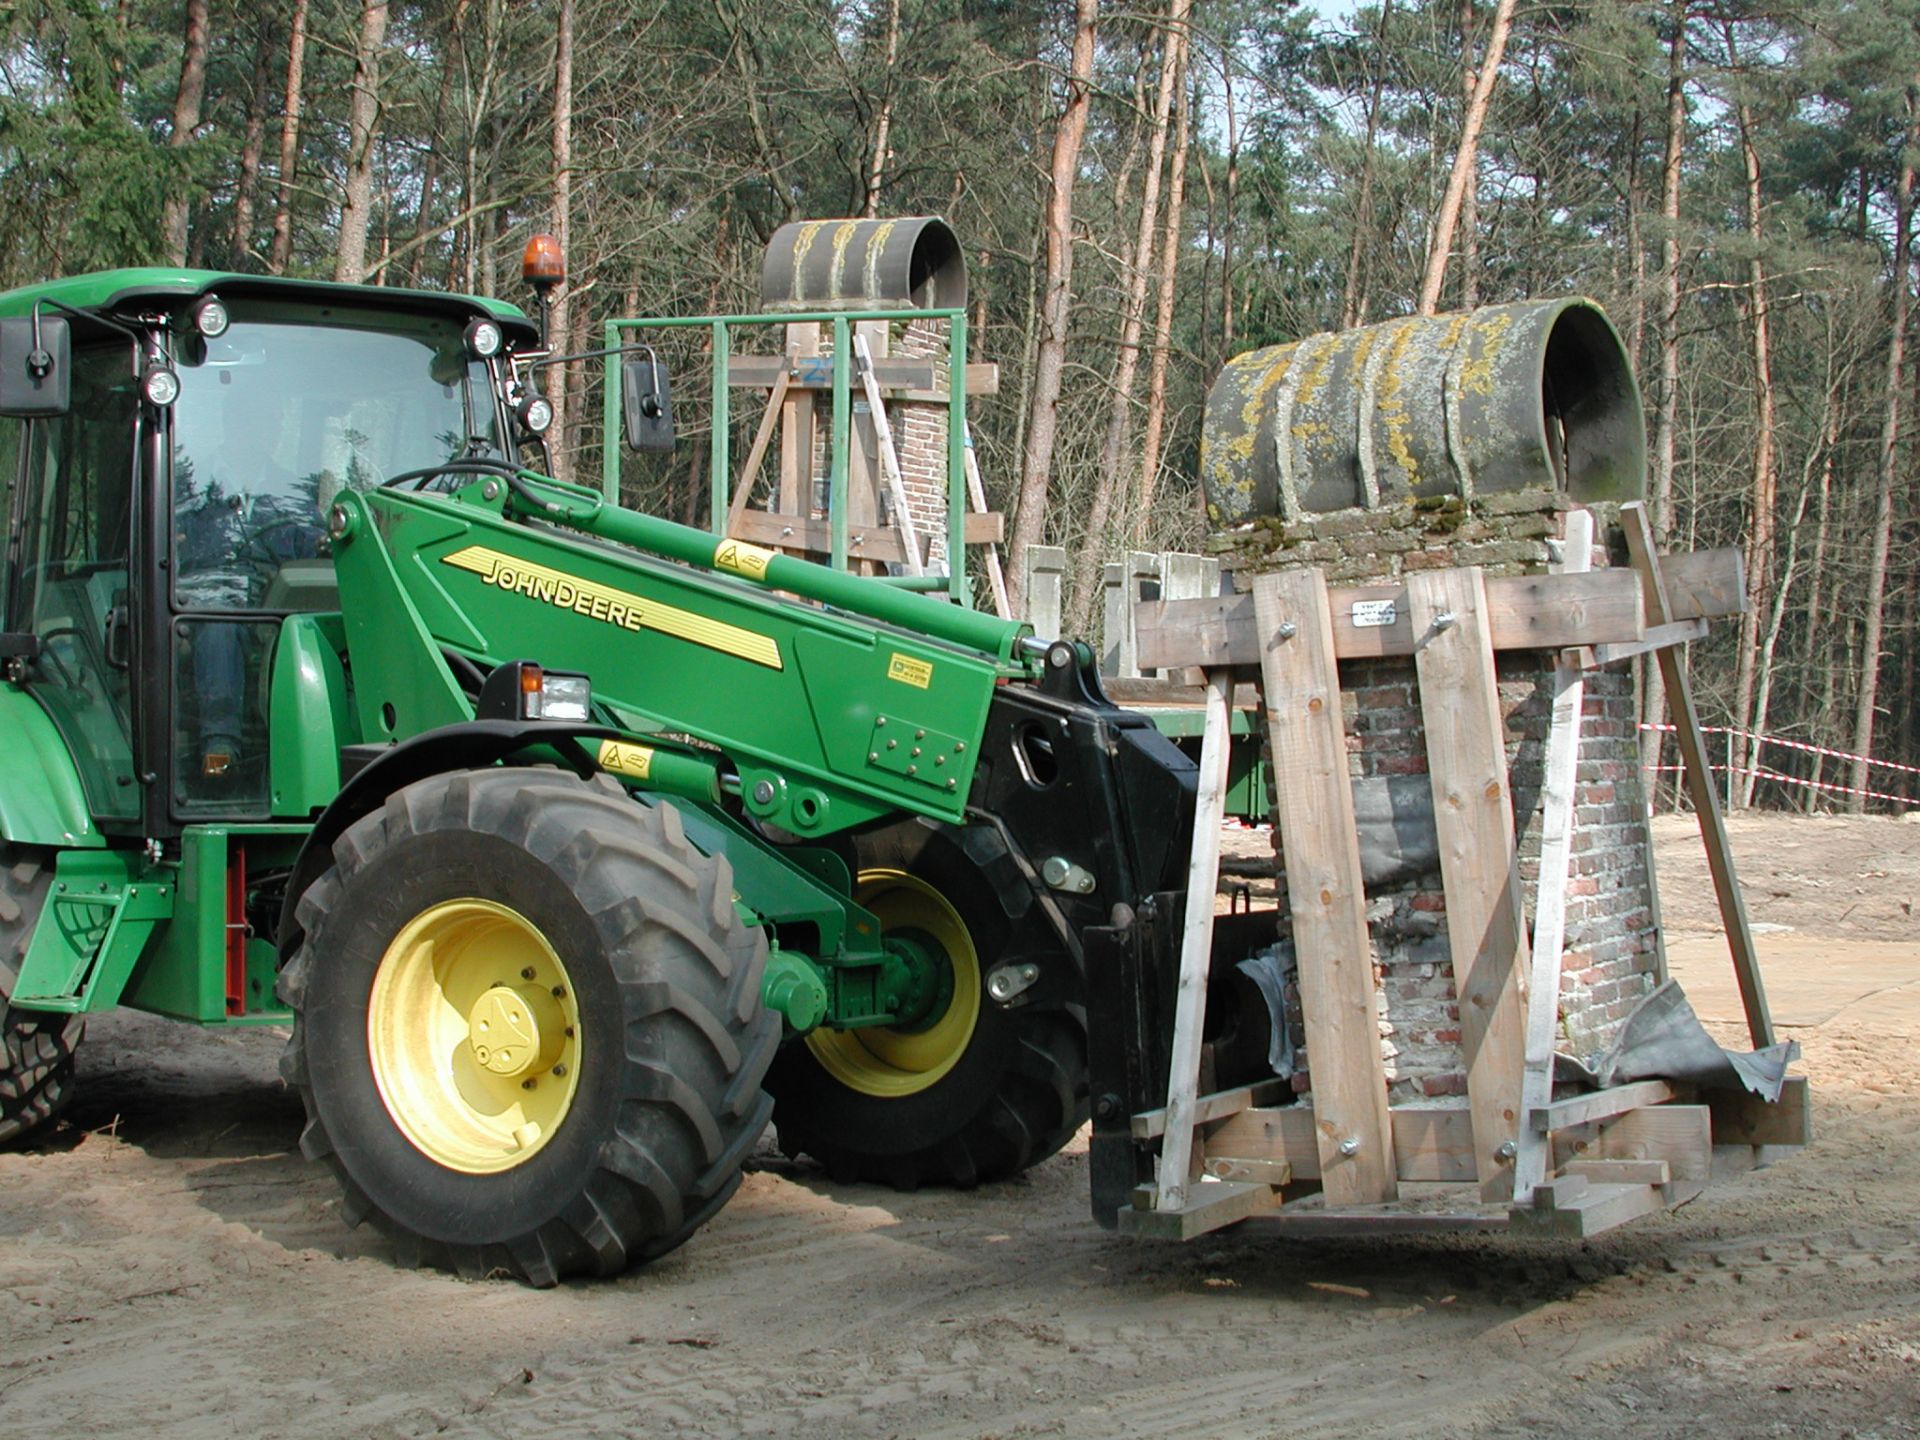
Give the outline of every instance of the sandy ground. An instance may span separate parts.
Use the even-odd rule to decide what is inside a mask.
[[[1920,1436],[1920,1090],[1912,1061],[1920,1033],[1920,824],[1771,818],[1736,821],[1734,838],[1750,905],[1763,933],[1779,1024],[1803,1044],[1816,1098],[1817,1143],[1686,1206],[1578,1246],[1492,1237],[1348,1244],[1214,1236],[1185,1247],[1115,1239],[1087,1219],[1084,1142],[1015,1182],[960,1195],[844,1186],[765,1154],[730,1207],[685,1249],[624,1279],[541,1291],[393,1270],[380,1237],[342,1226],[330,1177],[297,1158],[298,1106],[275,1079],[276,1034],[201,1034],[127,1015],[97,1022],[84,1053],[85,1089],[62,1130],[37,1152],[0,1156],[0,1437],[769,1435],[898,1436]],[[1695,839],[1681,820],[1658,834],[1674,965],[1702,1012],[1733,1038],[1738,1012]]]

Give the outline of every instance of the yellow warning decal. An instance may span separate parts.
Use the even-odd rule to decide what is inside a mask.
[[[734,573],[755,581],[763,580],[770,562],[776,557],[776,553],[738,540],[729,539],[721,542],[716,549],[713,560],[714,568]]]
[[[891,680],[914,686],[923,690],[929,688],[933,673],[933,665],[929,662],[917,659],[895,652],[891,656],[886,676]]]
[[[443,563],[472,573],[494,587],[630,631],[647,630],[664,634],[777,670],[784,668],[777,643],[771,637],[627,592],[581,579],[484,546],[472,545],[444,556]]]
[[[653,748],[609,739],[601,742],[597,758],[601,769],[644,781],[649,779],[652,762],[656,752]]]

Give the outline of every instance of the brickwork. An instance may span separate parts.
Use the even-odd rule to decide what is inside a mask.
[[[1604,1050],[1631,1009],[1652,987],[1656,945],[1644,804],[1638,771],[1632,674],[1623,665],[1587,673],[1561,993],[1559,1049],[1589,1059]],[[1257,537],[1243,532],[1213,547],[1238,569],[1241,589],[1252,571],[1316,564],[1333,583],[1354,584],[1401,576],[1414,569],[1480,564],[1491,573],[1538,572],[1548,561],[1546,538],[1557,530],[1561,499],[1536,492],[1469,509],[1456,503],[1386,515],[1344,511]],[[1466,1093],[1442,882],[1435,861],[1420,872],[1368,887],[1368,920],[1374,955],[1382,1045],[1394,1103],[1446,1100]],[[1342,662],[1342,701],[1351,772],[1356,781],[1380,782],[1428,772],[1420,692],[1411,658]],[[1531,918],[1537,877],[1545,743],[1551,719],[1552,675],[1540,653],[1513,652],[1497,656],[1497,681],[1517,824],[1525,909]],[[1294,994],[1295,1043],[1305,1045]],[[1293,1083],[1303,1091],[1311,1084],[1303,1073]]]
[[[948,425],[946,404],[909,400],[892,401],[889,416],[893,426],[901,471],[910,509],[919,534],[931,540],[929,569],[944,574],[947,562],[948,507],[947,466]],[[947,331],[943,322],[916,320],[907,323],[896,336],[893,353],[898,356],[934,360],[936,388],[944,393],[949,382]]]

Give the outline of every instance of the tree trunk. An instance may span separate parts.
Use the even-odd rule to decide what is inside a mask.
[[[291,258],[293,188],[299,152],[299,132],[302,118],[304,61],[310,0],[294,0],[290,23],[283,115],[271,243],[268,268],[272,274],[283,274]]]
[[[184,19],[184,39],[180,75],[171,116],[168,148],[180,151],[190,145],[200,121],[206,80],[208,33],[208,0],[186,0]],[[186,262],[191,185],[186,174],[177,172],[170,177],[170,196],[164,204],[161,225],[165,256],[169,264],[182,265]]]
[[[1749,263],[1751,349],[1756,390],[1756,412],[1750,500],[1750,524],[1747,557],[1747,606],[1741,617],[1734,711],[1735,731],[1754,729],[1752,707],[1758,658],[1759,622],[1771,586],[1774,558],[1776,490],[1776,404],[1772,368],[1770,322],[1766,272],[1762,254],[1763,222],[1760,163],[1753,137],[1753,116],[1744,101],[1736,109],[1746,184],[1746,220],[1752,253]],[[1738,806],[1750,804],[1753,787],[1748,741],[1738,732],[1733,737],[1731,766],[1740,777],[1735,790]]]
[[[1072,569],[1067,630],[1075,635],[1087,633],[1101,564],[1106,555],[1116,502],[1122,489],[1123,455],[1131,419],[1146,298],[1158,221],[1162,174],[1174,100],[1180,84],[1184,23],[1190,0],[1169,0],[1135,239],[1127,269],[1117,361],[1110,392],[1108,416],[1085,537]],[[1127,505],[1120,499],[1118,508],[1124,514]]]
[[[1193,100],[1185,85],[1189,51],[1183,47],[1180,59],[1181,98],[1168,191],[1167,214],[1161,252],[1146,412],[1142,435],[1140,471],[1132,536],[1136,545],[1146,540],[1153,511],[1165,425],[1168,369],[1170,360],[1172,325],[1180,259],[1184,250],[1184,207]]]
[[[885,46],[885,74],[870,163],[865,180],[865,198],[861,214],[869,219],[877,216],[881,186],[888,158],[894,105],[894,89],[900,37],[900,0],[889,0]]]
[[[253,255],[252,236],[265,134],[268,97],[270,26],[260,18],[249,88],[249,99],[235,192],[230,263],[239,269],[243,258]]]
[[[1393,0],[1381,0],[1373,43],[1369,51],[1371,82],[1364,129],[1361,171],[1348,252],[1339,329],[1345,330],[1363,323],[1367,308],[1368,277],[1367,268],[1372,246],[1373,212],[1377,139],[1385,82],[1385,48]]]
[[[1477,145],[1508,38],[1515,0],[1498,0],[1489,33],[1485,56],[1467,103],[1459,144],[1436,221],[1417,309],[1420,315],[1433,315],[1436,310],[1465,193],[1477,167]]]
[[[334,276],[337,282],[358,283],[366,274],[365,256],[371,217],[375,148],[380,117],[379,70],[389,15],[388,0],[361,0],[361,21],[355,49],[355,62],[349,101],[348,155]]]
[[[1056,129],[1052,150],[1049,196],[1044,224],[1046,254],[1040,337],[1037,348],[1019,496],[1009,551],[1014,560],[1009,594],[1015,615],[1024,609],[1024,548],[1043,538],[1071,302],[1073,186],[1086,127],[1090,97],[1098,0],[1075,0],[1075,17],[1066,106]]]
[[[563,256],[570,257],[572,196],[571,189],[574,38],[576,11],[575,0],[557,0],[554,80],[551,139],[552,199],[551,227]],[[569,427],[573,378],[568,365],[549,369],[548,397],[554,410],[550,433],[549,454],[555,479],[571,481],[573,469]],[[569,342],[574,283],[571,275],[554,290],[549,316],[552,344],[563,351]]]
[[[1864,813],[1871,774],[1869,762],[1874,739],[1886,585],[1891,540],[1893,493],[1898,474],[1897,454],[1900,435],[1900,406],[1903,383],[1905,333],[1908,321],[1908,272],[1914,209],[1915,156],[1920,142],[1920,76],[1908,92],[1909,122],[1896,195],[1895,243],[1891,271],[1893,279],[1893,315],[1889,340],[1884,412],[1878,452],[1876,509],[1869,564],[1860,686],[1857,701],[1852,748],[1858,758],[1851,763],[1849,811]]]
[[[1477,187],[1478,173],[1476,144],[1475,158],[1462,194],[1458,231],[1461,243],[1460,284],[1460,310],[1469,311],[1477,306],[1477,265],[1478,261],[1477,226]],[[1459,17],[1463,112],[1472,105],[1477,79],[1473,65],[1476,0],[1461,0]]]
[[[1657,541],[1666,542],[1671,525],[1678,416],[1680,321],[1680,216],[1681,174],[1686,137],[1685,64],[1689,0],[1673,0],[1669,8],[1670,25],[1666,128],[1662,175],[1662,228],[1659,327],[1659,378],[1653,449],[1653,472],[1648,516]],[[1663,676],[1657,666],[1645,665],[1644,721],[1650,728],[1642,733],[1643,785],[1650,800],[1656,796],[1664,737],[1666,708]]]

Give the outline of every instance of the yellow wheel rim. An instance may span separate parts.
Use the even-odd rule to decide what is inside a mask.
[[[935,889],[910,873],[889,868],[862,871],[853,897],[880,920],[883,933],[909,928],[932,940],[952,965],[953,996],[944,1013],[926,1028],[908,1031],[885,1026],[844,1031],[816,1030],[805,1041],[824,1069],[842,1084],[861,1093],[888,1098],[903,1097],[930,1088],[954,1068],[973,1037],[979,1010],[981,983],[978,955],[959,912]]]
[[[582,1032],[578,1002],[566,968],[536,926],[508,907],[479,899],[456,899],[429,907],[405,926],[388,946],[373,979],[367,1024],[371,1068],[382,1099],[395,1124],[418,1149],[443,1166],[471,1175],[509,1170],[534,1156],[558,1131],[578,1087]]]

